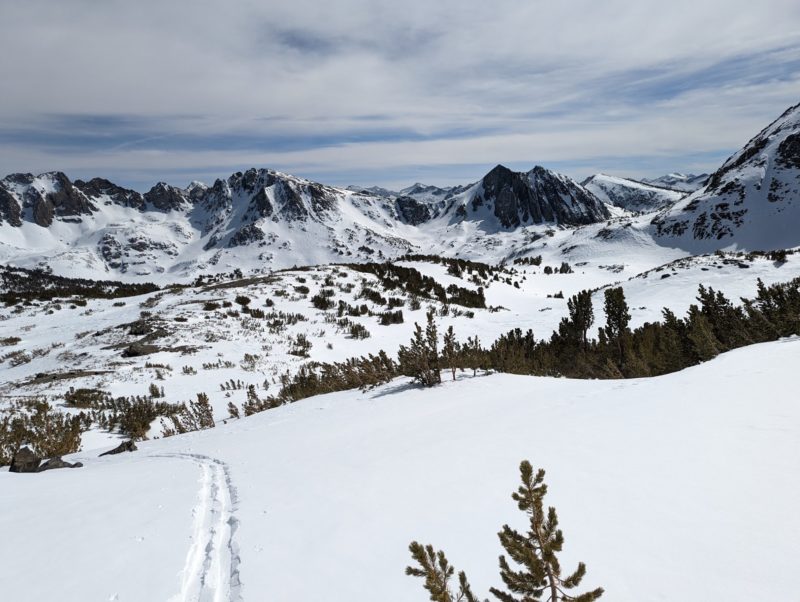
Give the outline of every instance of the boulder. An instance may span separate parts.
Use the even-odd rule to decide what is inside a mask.
[[[152,354],[160,351],[159,346],[143,344],[138,342],[130,344],[123,352],[122,357],[137,357]]]
[[[48,470],[63,468],[78,468],[84,465],[80,462],[71,463],[64,461],[61,457],[57,456],[48,460],[37,468],[36,472],[42,472]]]
[[[29,473],[36,472],[42,460],[27,446],[19,449],[14,456],[11,463],[9,471],[19,473]]]
[[[125,452],[132,452],[138,449],[133,440],[129,440],[122,443],[114,449],[101,453],[99,457],[118,454]]]

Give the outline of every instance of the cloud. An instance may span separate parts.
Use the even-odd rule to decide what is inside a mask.
[[[161,178],[183,184],[189,179],[218,177],[254,165],[266,165],[330,182],[394,185],[415,174],[437,184],[476,179],[497,162],[521,166],[542,163],[581,178],[597,168],[641,177],[675,169],[710,169],[800,97],[800,4],[785,0],[767,0],[757,5],[739,0],[654,2],[501,0],[492,2],[342,0],[336,4],[309,0],[228,3],[215,0],[153,2],[28,0],[5,7],[0,32],[5,59],[0,65],[4,94],[0,109],[0,172],[60,170],[84,177],[98,175],[142,186]]]

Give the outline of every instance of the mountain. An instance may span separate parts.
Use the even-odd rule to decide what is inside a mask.
[[[800,242],[798,227],[800,220],[800,103],[788,109],[777,119],[751,140],[710,176],[705,186],[659,214],[653,222],[656,234],[662,241],[702,250],[731,246],[739,248],[767,250],[797,246]]]
[[[661,209],[681,199],[686,194],[676,190],[650,184],[630,179],[598,173],[583,181],[582,185],[605,203],[631,211],[638,212],[648,212]]]
[[[211,187],[195,182],[185,189],[159,183],[143,194],[100,179],[70,181],[63,173],[15,174],[0,180],[0,259],[28,265],[43,265],[73,273],[100,276],[112,272],[131,275],[171,274],[188,277],[202,270],[218,271],[241,267],[252,269],[328,262],[343,257],[356,261],[392,256],[416,249],[404,234],[405,222],[394,200],[342,190],[270,170],[252,169],[216,181]]]
[[[209,186],[195,181],[184,189],[160,182],[143,194],[100,178],[72,181],[62,172],[8,175],[0,183],[0,260],[26,266],[46,267],[85,277],[106,277],[111,273],[135,276],[169,275],[188,278],[201,271],[228,271],[236,267],[254,270],[345,261],[383,260],[410,252],[439,252],[453,225],[469,223],[471,232],[512,231],[522,226],[545,224],[571,226],[602,221],[610,214],[599,199],[570,179],[540,167],[523,174],[498,166],[475,185],[445,189],[416,185],[399,193],[335,188],[268,169],[253,169],[236,173]]]
[[[675,172],[652,179],[644,179],[643,182],[657,186],[684,192],[693,192],[701,188],[706,182],[709,176],[705,173],[700,175],[686,174]]]
[[[349,191],[367,194],[371,194],[377,196],[388,198],[398,196],[397,192],[382,187],[376,186],[367,187],[355,186],[348,186],[347,189]]]
[[[610,213],[601,200],[589,191],[570,178],[538,166],[527,172],[515,172],[499,164],[479,182],[469,187],[463,192],[452,197],[447,208],[451,221],[474,221],[480,223],[483,230],[487,231],[516,228],[523,225],[550,223],[573,226],[598,222],[610,218]]]

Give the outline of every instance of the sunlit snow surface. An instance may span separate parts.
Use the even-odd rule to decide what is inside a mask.
[[[795,588],[800,526],[797,504],[800,494],[800,415],[794,375],[800,354],[800,339],[793,339],[743,348],[671,376],[627,381],[582,381],[504,375],[467,377],[424,391],[400,379],[368,393],[348,392],[312,398],[208,431],[140,444],[139,452],[97,459],[95,452],[74,455],[85,467],[33,475],[0,474],[0,579],[4,599],[17,601],[158,600],[375,600],[423,600],[422,584],[403,575],[409,541],[416,539],[444,548],[453,564],[467,572],[479,593],[497,584],[498,528],[504,523],[525,526],[509,495],[517,484],[517,465],[524,458],[547,470],[548,501],[557,507],[566,538],[562,561],[566,570],[582,559],[588,566],[587,587],[605,586],[609,600],[782,600]]]

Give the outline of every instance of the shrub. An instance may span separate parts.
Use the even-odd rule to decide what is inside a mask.
[[[393,312],[389,311],[381,313],[380,316],[379,321],[381,325],[385,326],[393,324],[400,324],[404,322],[404,319],[402,310],[398,310]]]
[[[76,408],[97,408],[109,397],[108,393],[100,389],[82,388],[75,389],[72,386],[69,391],[64,394],[65,406]]]
[[[311,299],[312,306],[317,309],[325,311],[333,308],[335,304],[331,297],[323,295],[321,290],[321,293],[313,296]],[[329,291],[332,293],[334,291]]]
[[[301,333],[295,337],[292,346],[289,351],[290,354],[300,357],[308,357],[312,344],[308,339],[305,334]]]
[[[201,430],[209,429],[215,427],[215,422],[213,418],[213,411],[209,401],[208,396],[204,393],[197,393],[197,401],[191,401],[186,404],[182,404],[180,409],[176,414],[169,416],[173,428],[164,427],[164,435],[168,436]]]
[[[362,340],[370,337],[371,335],[368,329],[363,325],[359,323],[352,323],[349,329],[349,334],[350,338]]]
[[[70,415],[55,411],[45,400],[38,398],[27,400],[0,419],[0,467],[9,463],[22,445],[30,445],[38,455],[45,458],[64,455],[78,451],[81,441],[81,434],[90,427],[86,414]]]

